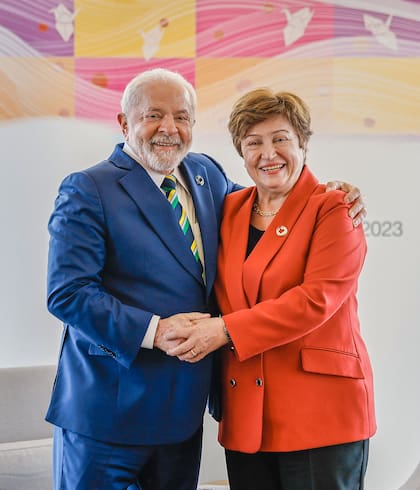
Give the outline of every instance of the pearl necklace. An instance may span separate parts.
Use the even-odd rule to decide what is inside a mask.
[[[265,217],[270,217],[274,216],[278,213],[280,208],[276,209],[278,210],[270,211],[264,211],[260,209],[256,201],[255,203],[254,201],[252,209],[253,211],[254,212],[260,216]]]

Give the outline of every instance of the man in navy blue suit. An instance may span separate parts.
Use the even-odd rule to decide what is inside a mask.
[[[182,76],[167,70],[157,69],[142,73],[127,85],[122,100],[122,112],[117,116],[126,142],[116,146],[111,156],[97,165],[66,177],[62,183],[49,224],[50,242],[48,265],[48,308],[64,325],[57,375],[46,419],[56,426],[54,436],[54,488],[75,490],[126,489],[133,485],[145,490],[196,490],[201,451],[202,419],[210,389],[212,356],[208,356],[198,363],[183,362],[164,353],[175,345],[164,338],[172,325],[193,325],[194,320],[217,312],[211,294],[215,275],[219,225],[224,197],[237,187],[226,176],[220,165],[209,156],[190,152],[197,97],[193,88]],[[358,189],[347,185],[351,192],[348,198],[357,198],[353,210],[358,219],[365,213]],[[174,191],[165,188],[166,175],[177,184]],[[179,223],[186,218],[188,231],[182,230]],[[177,208],[182,212],[181,218],[174,213]]]

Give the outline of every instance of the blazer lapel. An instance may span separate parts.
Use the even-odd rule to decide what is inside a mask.
[[[225,285],[224,289],[227,295],[233,311],[245,308],[249,308],[251,306],[246,295],[243,280],[244,265],[246,253],[248,237],[248,229],[251,217],[252,207],[256,194],[256,187],[240,190],[244,197],[238,203],[232,214],[232,220],[222,223],[222,228],[224,236],[222,237],[225,256],[222,275]]]
[[[281,249],[286,242],[292,231],[295,223],[303,211],[318,182],[308,168],[304,167],[301,176],[284,203],[279,212],[275,217],[248,258],[245,262],[243,268],[243,283],[246,296],[250,305],[255,305],[258,301],[258,294],[261,280],[265,270],[272,259]]]
[[[202,284],[202,280],[200,270],[189,248],[186,244],[175,215],[170,206],[165,196],[152,180],[142,166],[135,162],[130,172],[121,178],[119,182],[137,205],[144,217],[150,226],[165,244],[176,260],[178,260],[187,271],[191,274]]]
[[[200,228],[204,254],[207,294],[210,294],[215,279],[218,242],[218,227],[216,219],[216,212],[206,169],[204,165],[187,156],[181,165],[180,169],[185,179],[191,194]]]

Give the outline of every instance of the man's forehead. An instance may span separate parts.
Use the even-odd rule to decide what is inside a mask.
[[[172,102],[180,104],[184,103],[189,104],[190,102],[190,95],[185,87],[179,84],[172,82],[156,81],[145,84],[141,90],[141,97],[145,102],[154,101],[160,101],[163,103],[168,103]]]

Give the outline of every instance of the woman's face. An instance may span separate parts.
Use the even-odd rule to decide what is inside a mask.
[[[299,146],[299,139],[292,126],[284,116],[277,115],[255,125],[250,128],[241,143],[242,152],[245,162],[245,166],[249,175],[255,183],[260,192],[267,192],[271,194],[287,195],[296,183],[304,166],[305,150]]]

